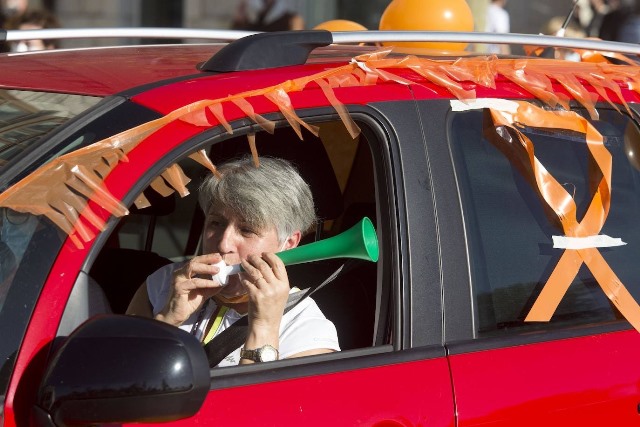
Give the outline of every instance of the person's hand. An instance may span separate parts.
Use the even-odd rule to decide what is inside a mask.
[[[250,329],[257,333],[263,330],[265,333],[274,332],[279,335],[279,329],[285,306],[288,299],[290,287],[285,266],[281,259],[272,253],[266,253],[261,257],[253,254],[241,262],[245,271],[243,275],[243,283],[249,294],[249,321]]]
[[[223,287],[211,277],[219,272],[219,268],[214,265],[223,259],[219,254],[208,254],[195,257],[174,272],[170,293],[164,308],[156,315],[155,319],[177,326],[181,325],[196,311],[200,308],[205,301],[219,292]]]

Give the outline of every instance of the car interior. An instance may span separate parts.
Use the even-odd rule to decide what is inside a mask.
[[[199,184],[209,171],[201,165],[189,159],[184,159],[178,163],[191,181],[188,185],[190,194],[182,199],[175,193],[168,197],[163,197],[149,187],[143,192],[152,205],[141,210],[132,205],[129,215],[122,218],[90,269],[89,278],[98,284],[105,296],[113,313],[124,313],[133,295],[149,274],[167,263],[184,260],[199,253],[204,216],[197,202],[197,191]],[[363,132],[357,140],[352,140],[340,120],[318,123],[320,131],[317,137],[304,128],[302,141],[291,127],[278,127],[272,135],[264,131],[256,133],[255,146],[258,155],[284,158],[292,162],[310,186],[313,194],[318,219],[315,230],[309,230],[300,245],[328,238],[342,233],[366,216],[376,225],[377,219],[375,175],[370,146]],[[287,270],[291,285],[302,290],[322,282],[348,260],[349,266],[336,279],[315,291],[312,296],[327,317],[336,325],[342,350],[370,347],[374,345],[388,344],[388,334],[376,332],[386,330],[388,322],[387,310],[390,305],[389,287],[379,284],[382,262],[337,258],[288,266]],[[251,154],[246,134],[235,134],[209,146],[208,155],[214,165],[236,157]]]

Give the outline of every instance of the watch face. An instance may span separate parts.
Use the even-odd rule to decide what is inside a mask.
[[[259,357],[262,362],[275,361],[278,357],[278,353],[276,349],[268,345],[265,346],[259,349]]]

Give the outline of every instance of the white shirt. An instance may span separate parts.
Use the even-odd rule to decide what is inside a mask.
[[[510,18],[508,13],[504,8],[493,3],[491,3],[487,10],[485,32],[502,33],[510,33]],[[500,53],[500,45],[488,45],[488,49],[489,53]]]
[[[340,351],[336,329],[332,322],[325,317],[315,302],[308,296],[295,306],[284,315],[280,326],[279,341],[279,350],[280,358],[283,359],[304,351],[316,349],[329,349]],[[148,293],[154,316],[162,309],[166,302],[169,294],[173,271],[182,264],[174,263],[165,266],[150,275],[146,281]],[[224,315],[220,326],[215,333],[216,336],[226,329],[242,317],[239,313],[230,308]],[[240,347],[230,354],[216,366],[221,367],[238,365],[240,358]],[[185,331],[191,332],[198,318],[200,309],[179,327]],[[209,318],[216,308],[216,304],[212,302],[206,306],[205,321]]]

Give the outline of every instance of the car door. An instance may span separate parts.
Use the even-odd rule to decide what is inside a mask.
[[[362,314],[375,323],[368,327],[369,340],[342,334],[345,329],[357,334],[363,334],[353,323],[366,302],[363,294],[353,295],[352,280],[337,280],[313,296],[329,318],[336,322],[342,342],[349,343],[338,353],[295,360],[280,361],[261,366],[218,368],[211,371],[211,389],[201,409],[194,417],[176,424],[208,423],[224,424],[231,420],[240,425],[398,425],[429,423],[436,425],[453,425],[453,410],[449,371],[443,349],[439,342],[439,309],[433,309],[436,320],[431,341],[413,349],[413,316],[410,309],[411,291],[399,292],[405,281],[400,253],[404,238],[403,202],[395,198],[398,192],[402,198],[407,191],[396,181],[405,179],[399,170],[403,169],[393,152],[402,141],[420,140],[421,136],[414,126],[403,127],[412,113],[412,101],[399,101],[364,107],[353,106],[350,112],[362,131],[353,160],[349,161],[349,141],[339,129],[343,125],[336,114],[325,107],[318,107],[317,111],[296,111],[304,121],[320,127],[320,138],[328,152],[333,145],[333,163],[329,167],[340,175],[340,162],[348,164],[340,191],[345,212],[331,218],[334,227],[345,230],[350,212],[366,212],[375,219],[383,254],[373,278],[377,283],[375,295],[369,295],[373,316]],[[232,141],[222,139],[211,147],[211,159],[221,159],[229,155],[228,146],[244,146],[241,151],[248,152],[247,135],[239,128]],[[303,130],[303,142],[291,138],[293,132],[276,128],[274,142],[278,144],[306,144],[302,151],[312,151],[313,135]],[[270,155],[267,145],[271,137],[259,131],[256,136],[257,152]],[[311,167],[299,156],[296,161],[303,174]],[[321,180],[321,192],[330,193],[329,178]],[[323,155],[314,155],[312,163],[316,166],[322,162]],[[286,153],[276,150],[278,155],[291,156],[294,149],[285,149]],[[332,233],[325,223],[325,231]],[[345,317],[345,311],[353,312]]]
[[[48,407],[52,393],[36,390],[43,371],[54,369],[56,360],[47,352],[56,335],[61,342],[82,320],[60,321],[73,318],[73,305],[64,301],[83,284],[97,282],[107,296],[124,292],[126,277],[120,263],[110,262],[115,278],[93,268],[110,248],[126,249],[125,255],[134,259],[134,252],[152,252],[171,261],[184,259],[197,251],[198,217],[195,200],[198,181],[207,168],[202,153],[214,162],[238,147],[247,154],[270,145],[281,155],[311,151],[311,139],[319,143],[330,163],[321,169],[334,175],[344,207],[316,233],[327,236],[343,231],[354,217],[372,216],[375,220],[381,253],[378,263],[342,283],[340,278],[312,296],[338,326],[343,352],[259,365],[211,369],[210,389],[200,409],[191,418],[173,422],[177,425],[209,424],[268,425],[453,425],[453,403],[449,368],[441,342],[442,330],[438,282],[428,289],[411,289],[410,284],[415,275],[439,275],[431,263],[425,263],[423,253],[408,253],[409,229],[424,236],[416,239],[435,252],[433,234],[427,232],[434,224],[407,214],[410,205],[419,204],[426,210],[430,196],[412,197],[409,193],[423,184],[421,176],[404,176],[404,162],[422,161],[403,157],[398,146],[416,143],[420,153],[422,136],[410,91],[397,85],[385,89],[370,88],[366,98],[349,107],[350,114],[362,131],[355,142],[344,130],[344,122],[319,89],[307,91],[304,98],[293,98],[294,105],[302,99],[308,108],[294,110],[303,122],[321,128],[317,137],[302,128],[303,142],[296,137],[297,129],[271,105],[257,103],[254,112],[275,124],[275,140],[255,122],[263,120],[233,109],[222,125],[208,116],[206,130],[187,121],[170,121],[150,135],[133,130],[141,142],[127,154],[127,162],[117,163],[104,182],[110,193],[132,210],[133,225],[112,216],[104,230],[80,247],[68,240],[57,257],[40,298],[51,298],[49,308],[39,301],[17,362],[5,404],[5,425],[25,425],[33,399],[38,408]],[[177,204],[167,216],[154,212],[154,235],[149,246],[137,236],[145,215],[135,202],[161,179],[170,190]],[[199,93],[194,81],[159,90],[138,102],[149,107],[155,95],[163,100],[166,93],[180,93],[179,85],[190,85],[191,93]],[[111,406],[111,421],[117,422],[120,409],[128,414],[144,404],[127,404]],[[300,170],[317,178],[313,163],[320,164],[320,157],[311,157],[312,162]],[[319,180],[317,197],[330,192],[328,181]],[[154,108],[166,114],[176,107],[170,104]],[[338,95],[356,99],[361,95],[335,90]],[[96,393],[101,384],[87,384],[86,390]],[[143,372],[144,358],[133,358],[130,363],[139,363]],[[122,314],[122,305],[111,305],[116,315]],[[414,310],[412,306],[428,304],[429,310]],[[400,99],[377,103],[366,99]],[[108,381],[110,375],[100,375],[101,381]],[[282,147],[300,145],[291,151]],[[83,368],[91,370],[92,359]],[[154,418],[145,418],[145,422],[153,424]],[[119,366],[107,366],[105,373]],[[167,169],[181,173],[166,174]],[[142,270],[142,262],[133,265]],[[128,286],[140,286],[136,280]]]
[[[549,118],[555,111],[540,112],[522,120],[517,127],[495,125],[487,109],[452,112],[449,107],[424,100],[420,105],[423,116],[440,117],[448,126],[428,143],[431,150],[453,159],[453,169],[444,161],[436,169],[453,187],[436,189],[438,207],[454,206],[454,219],[448,223],[447,236],[458,244],[443,247],[443,257],[454,256],[462,274],[444,271],[446,327],[445,334],[453,381],[458,426],[557,425],[632,425],[637,423],[640,373],[636,361],[639,355],[640,336],[622,315],[632,313],[639,294],[634,246],[640,236],[634,224],[637,213],[638,168],[634,155],[638,140],[638,128],[634,118],[601,104],[599,120],[593,120],[585,109],[576,109],[572,120],[590,124],[589,142],[607,148],[599,163],[587,147],[585,133],[565,129]],[[611,246],[587,241],[591,257],[568,269],[562,254],[577,250],[564,239],[560,220],[545,202],[544,191],[537,188],[529,156],[516,148],[524,145],[507,143],[516,140],[529,141],[538,162],[575,202],[578,221],[590,221],[588,211],[598,193],[598,184],[609,180],[611,191],[610,210],[604,216],[604,225],[593,233],[612,237]],[[603,269],[615,274],[619,296],[607,298],[607,283],[602,276]],[[567,290],[554,299],[542,290],[562,281]],[[534,308],[550,310],[549,322],[535,315]],[[611,178],[603,180],[607,163],[611,165]],[[599,271],[594,259],[604,260]]]

